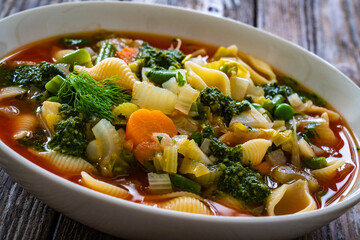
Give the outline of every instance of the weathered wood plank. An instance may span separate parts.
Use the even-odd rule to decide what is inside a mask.
[[[218,11],[210,10],[215,16],[219,12],[227,17],[257,26],[294,42],[314,52],[336,66],[357,83],[360,84],[360,39],[360,1],[355,0],[335,1],[337,0],[320,1],[304,0],[294,1],[236,0],[218,0],[208,1],[208,6],[202,1],[180,0],[141,0],[137,2],[146,2],[178,6],[205,11],[209,11],[212,6],[218,7]],[[0,239],[44,239],[48,238],[61,239],[116,239],[110,236],[89,228],[57,213],[27,193],[17,184],[12,181],[4,171],[0,169]],[[360,239],[360,206],[358,205],[341,217],[327,225],[298,239]],[[1,0],[0,4],[0,18],[4,17],[22,10],[49,4],[63,2],[71,2],[76,0]]]
[[[54,224],[57,219],[57,213],[28,193],[20,186],[16,183],[0,168],[0,239],[46,239],[51,233],[51,225]]]

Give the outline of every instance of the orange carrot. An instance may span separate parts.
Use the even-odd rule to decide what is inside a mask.
[[[134,60],[138,53],[138,50],[134,48],[128,48],[126,47],[117,53],[117,54],[120,59],[122,59],[128,64],[134,61]]]
[[[257,170],[262,174],[265,175],[269,175],[271,170],[271,165],[269,161],[265,161],[261,163],[252,167]]]
[[[155,110],[151,111],[146,109],[139,109],[132,113],[129,118],[126,128],[126,139],[133,141],[134,149],[139,143],[150,142],[154,142],[153,137],[152,138],[153,133],[165,133],[172,137],[176,135],[177,131],[175,126],[172,120],[159,110]]]

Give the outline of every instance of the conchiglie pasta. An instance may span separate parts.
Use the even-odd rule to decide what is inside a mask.
[[[29,114],[20,114],[13,122],[14,131],[13,138],[16,139],[20,139],[26,136],[34,131],[38,123],[38,120],[36,116]]]
[[[79,157],[75,157],[67,155],[62,154],[54,151],[43,152],[39,152],[32,150],[30,151],[42,159],[48,164],[55,169],[63,173],[72,174],[80,174],[82,170],[83,171],[90,172],[94,171],[94,168],[90,163]]]
[[[315,128],[316,134],[316,136],[313,141],[314,141],[314,143],[327,146],[335,146],[338,141],[334,133],[331,129],[329,125],[329,120],[327,112],[323,113],[321,117],[324,120],[318,122]]]
[[[130,193],[126,190],[122,188],[113,185],[96,179],[91,176],[87,173],[83,171],[81,173],[81,183],[85,186],[89,187],[89,188],[102,193],[112,196],[120,198],[126,198],[130,196]]]
[[[256,165],[260,164],[265,155],[267,150],[271,145],[271,141],[263,139],[255,139],[253,140],[247,141],[246,143],[242,144],[242,146],[244,150],[243,154],[243,158],[241,159],[241,163],[243,164],[250,165],[250,164],[255,166]]]
[[[189,73],[191,71],[190,70],[200,77],[201,79],[207,86],[212,87],[216,87],[220,89],[223,93],[227,95],[231,95],[230,83],[229,79],[226,74],[220,71],[203,67],[195,63],[191,62],[187,62],[185,63],[185,67]],[[190,85],[192,85],[192,83],[190,80]],[[193,87],[197,89],[197,88],[198,87],[194,86]]]
[[[268,198],[266,205],[268,214],[270,216],[274,216],[290,214],[301,213],[311,211],[316,209],[316,203],[310,194],[307,182],[302,180],[298,180],[290,184],[285,184],[278,188],[272,191],[272,192]]]
[[[320,181],[325,182],[329,181],[334,178],[337,174],[339,168],[344,164],[345,164],[345,160],[343,159],[337,159],[330,162],[328,162],[327,167],[315,170],[312,170],[311,173],[312,174]]]
[[[76,65],[74,70],[86,73],[96,80],[103,80],[109,78],[114,78],[116,83],[120,86],[126,89],[133,89],[134,83],[138,81],[133,73],[126,63],[122,59],[110,57],[112,58],[107,58],[102,61],[93,67],[91,68],[87,68],[82,66]]]
[[[190,213],[200,214],[209,215],[213,215],[210,209],[201,201],[196,198],[190,197],[179,197],[166,201],[162,202],[158,204],[157,203],[157,207],[165,209],[183,212]]]

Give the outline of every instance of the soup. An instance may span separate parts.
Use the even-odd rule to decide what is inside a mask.
[[[0,139],[21,155],[40,166],[75,183],[112,196],[160,208],[199,214],[235,216],[270,216],[301,213],[321,208],[338,201],[351,188],[357,166],[357,146],[343,118],[317,95],[299,85],[296,81],[275,71],[268,63],[238,51],[237,46],[217,47],[182,39],[146,34],[97,32],[95,33],[61,37],[42,41],[28,46],[3,59],[0,66]]]

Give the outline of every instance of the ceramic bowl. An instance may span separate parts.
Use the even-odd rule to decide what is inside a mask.
[[[356,136],[360,134],[360,109],[352,107],[354,102],[360,102],[360,90],[354,83],[332,66],[309,52],[289,42],[250,26],[227,19],[212,16],[193,11],[163,6],[121,2],[86,2],[80,3],[53,5],[25,11],[0,20],[0,56],[4,56],[26,44],[50,37],[64,34],[93,31],[99,29],[154,33],[185,38],[207,43],[227,46],[235,43],[240,50],[263,59],[282,72],[295,78],[327,100],[347,121]],[[75,184],[45,170],[22,157],[0,141],[0,164],[11,176],[27,190],[48,205],[69,217],[93,228],[123,238],[152,239],[286,239],[302,235],[323,225],[338,217],[360,200],[359,181],[357,180],[354,186],[345,198],[340,202],[325,208],[301,214],[271,217],[239,217],[205,216],[164,210],[138,204],[102,194]]]

